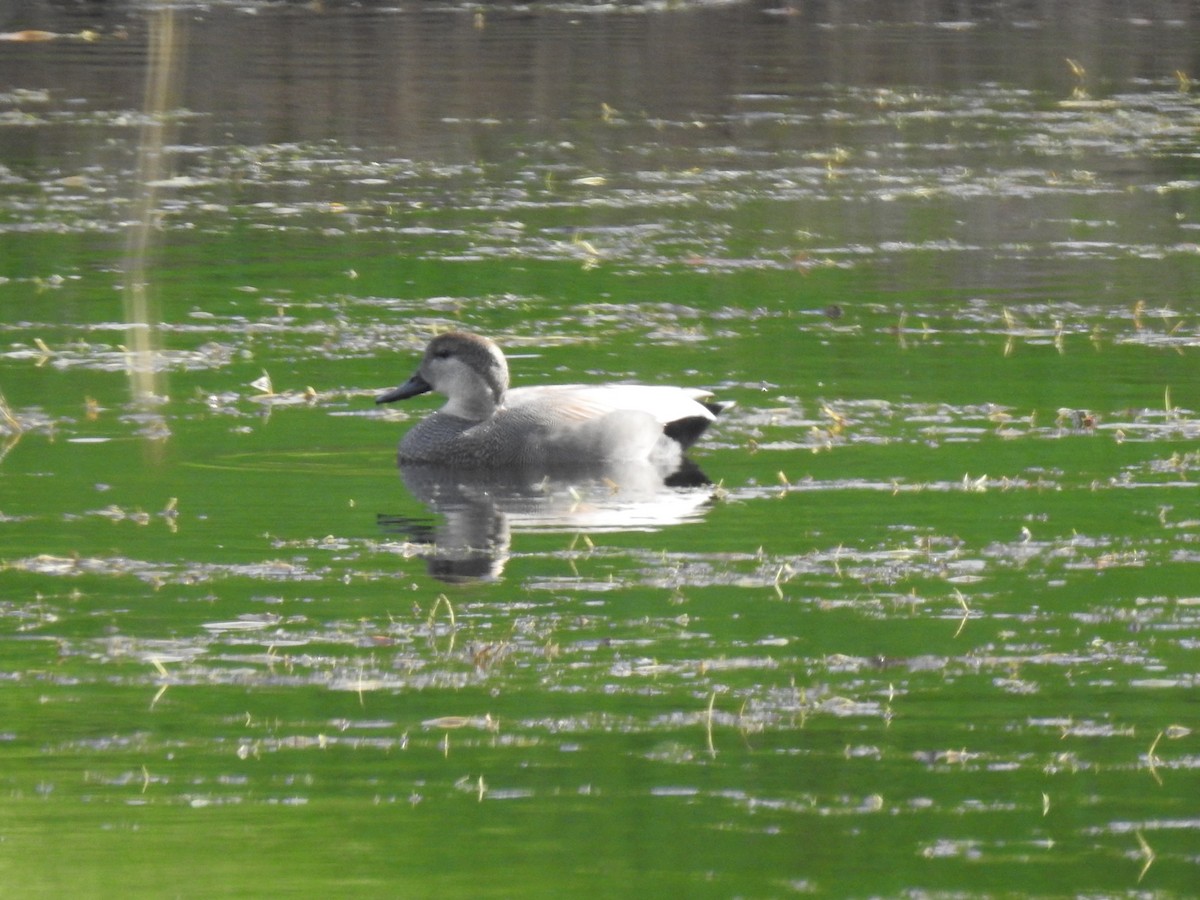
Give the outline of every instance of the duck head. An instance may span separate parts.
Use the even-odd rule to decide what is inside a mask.
[[[449,400],[442,411],[450,415],[471,420],[483,420],[492,415],[501,402],[509,384],[509,375],[506,360],[500,348],[488,338],[463,332],[448,332],[438,336],[431,341],[416,372],[401,386],[376,397],[377,404],[406,399],[430,391],[444,395]]]

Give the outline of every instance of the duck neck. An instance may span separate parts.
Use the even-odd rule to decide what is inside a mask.
[[[448,392],[449,399],[443,410],[446,414],[473,421],[481,421],[491,417],[502,402],[504,394],[503,387],[480,377],[471,377],[472,383],[457,390]]]
[[[450,399],[442,409],[442,412],[452,416],[473,421],[481,421],[493,415],[497,406],[490,394],[454,398]]]

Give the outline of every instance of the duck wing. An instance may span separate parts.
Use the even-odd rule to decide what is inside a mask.
[[[606,419],[611,423],[617,421],[633,421],[634,417],[620,414],[635,414],[642,418],[649,416],[666,435],[686,449],[696,441],[722,408],[719,404],[703,402],[714,396],[704,389],[641,385],[609,384],[605,385],[560,385],[538,386],[511,389],[505,394],[504,405],[512,410],[532,413],[551,422],[571,427],[588,425]]]
[[[552,407],[559,417],[583,423],[619,411],[638,411],[648,413],[664,426],[682,419],[697,417],[709,422],[714,420],[721,406],[702,402],[713,397],[712,392],[701,389],[664,386],[610,384],[606,385],[546,385],[511,389],[505,394],[504,405],[514,408],[535,404]]]

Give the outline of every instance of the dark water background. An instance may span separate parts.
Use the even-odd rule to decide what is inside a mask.
[[[1200,274],[1200,26],[1193,3],[364,4],[37,2],[0,9],[0,876],[13,895],[719,896],[1191,896],[1198,882],[1197,591],[1197,279]],[[470,483],[460,504],[438,507],[393,468],[394,443],[429,401],[381,412],[371,398],[408,375],[429,335],[450,325],[488,333],[508,348],[517,382],[624,380],[701,385],[734,402],[695,453],[717,489],[643,492],[632,478],[553,485],[532,496]],[[482,543],[474,579],[447,579],[448,562]]]

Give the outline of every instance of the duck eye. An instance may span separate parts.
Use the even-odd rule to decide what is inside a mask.
[[[435,358],[442,359],[447,359],[452,355],[450,350],[446,349],[438,349],[434,354]]]

